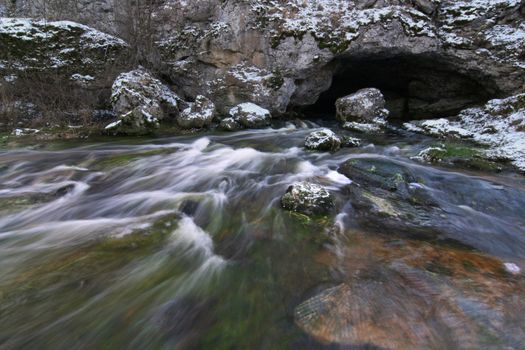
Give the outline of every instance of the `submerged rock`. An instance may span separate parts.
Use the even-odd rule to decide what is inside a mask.
[[[324,129],[312,132],[306,137],[305,142],[305,146],[307,149],[321,151],[337,151],[341,147],[342,143],[342,139],[329,129],[325,128]]]
[[[242,103],[233,108],[229,112],[229,114],[234,121],[247,128],[260,128],[268,126],[270,122],[271,116],[270,111],[259,106],[253,103]]]
[[[199,94],[195,100],[195,102],[189,105],[191,106],[181,112],[181,114],[177,118],[177,122],[179,126],[186,129],[197,128],[201,128],[209,126],[212,122],[215,116],[215,107],[214,103],[207,98]]]
[[[160,122],[178,114],[181,99],[165,85],[159,80],[153,77],[149,72],[142,68],[141,68],[119,75],[113,84],[111,99],[113,110],[118,116],[119,120],[108,125],[105,129],[117,132],[138,134],[149,132],[158,127]]]
[[[340,98],[336,102],[337,119],[342,122],[359,122],[363,123],[372,122],[377,118],[384,118],[388,115],[388,111],[385,110],[385,100],[383,94],[378,89],[372,88],[368,88],[366,89],[362,89],[350,95]]]
[[[282,207],[288,210],[302,213],[308,215],[319,215],[328,214],[333,209],[334,205],[333,199],[330,193],[322,186],[308,182],[299,182],[290,186],[284,196],[282,197],[281,202]]]

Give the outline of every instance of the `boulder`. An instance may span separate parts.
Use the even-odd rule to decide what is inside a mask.
[[[208,127],[212,122],[216,114],[215,107],[214,103],[207,98],[199,94],[195,100],[195,102],[191,103],[189,107],[183,110],[177,118],[177,124],[181,127],[185,129],[199,128]]]
[[[350,95],[340,98],[336,102],[337,119],[342,122],[371,122],[378,118],[384,118],[389,114],[385,109],[385,100],[383,95],[378,89],[372,88],[365,88],[367,89],[362,89]]]
[[[271,116],[270,111],[259,106],[253,103],[242,103],[231,109],[229,112],[230,117],[234,119],[238,123],[244,127],[249,128],[260,128],[268,126],[270,122]]]
[[[69,21],[54,21],[34,20],[23,18],[0,18],[0,76],[4,72],[11,74],[21,73],[25,74],[37,72],[51,73],[55,74],[54,78],[61,77],[65,80],[69,80],[71,76],[90,76],[90,80],[103,79],[111,68],[118,69],[119,61],[129,56],[131,47],[121,39],[81,24]]]
[[[137,134],[148,133],[159,126],[159,123],[168,119],[178,114],[179,110],[179,105],[183,102],[180,98],[159,80],[153,77],[149,72],[142,68],[120,74],[113,84],[112,88],[111,103],[114,111],[117,115],[119,120],[108,125],[105,129],[116,132]]]
[[[288,210],[302,213],[308,215],[322,215],[330,213],[334,206],[333,198],[327,189],[320,185],[308,182],[299,182],[290,186],[287,191],[281,199],[281,204],[283,208]]]
[[[307,149],[319,151],[337,151],[341,147],[342,143],[342,139],[329,129],[325,128],[320,130],[312,132],[306,137],[305,142],[305,146]]]

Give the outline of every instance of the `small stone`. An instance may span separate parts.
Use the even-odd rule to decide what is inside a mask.
[[[307,149],[319,151],[337,151],[341,146],[342,142],[341,138],[329,129],[324,128],[324,129],[312,132],[306,137],[305,142],[305,146]]]

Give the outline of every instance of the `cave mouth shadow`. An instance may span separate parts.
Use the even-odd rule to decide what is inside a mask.
[[[322,93],[315,104],[303,108],[302,112],[308,117],[325,118],[335,115],[335,103],[338,98],[351,94],[360,89],[372,87],[377,88],[385,95],[386,107],[390,112],[390,119],[402,121],[420,119],[428,119],[453,116],[465,108],[483,104],[488,100],[499,95],[499,91],[494,83],[490,79],[484,78],[482,72],[461,73],[454,65],[442,58],[413,55],[405,55],[386,58],[369,57],[351,58],[339,58],[334,61],[335,69],[331,86],[328,90]]]

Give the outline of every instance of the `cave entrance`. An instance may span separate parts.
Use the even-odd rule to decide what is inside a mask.
[[[416,56],[400,56],[380,59],[367,57],[359,58],[342,58],[333,62],[336,66],[331,87],[321,95],[315,104],[304,109],[307,115],[318,117],[335,114],[335,101],[339,98],[345,96],[363,88],[374,87],[380,89],[385,96],[387,107],[391,113],[389,118],[400,120],[426,119],[451,116],[456,114],[461,110],[467,107],[484,103],[498,93],[497,88],[486,79],[482,79],[482,74],[467,75],[459,72],[453,66],[442,59]]]

